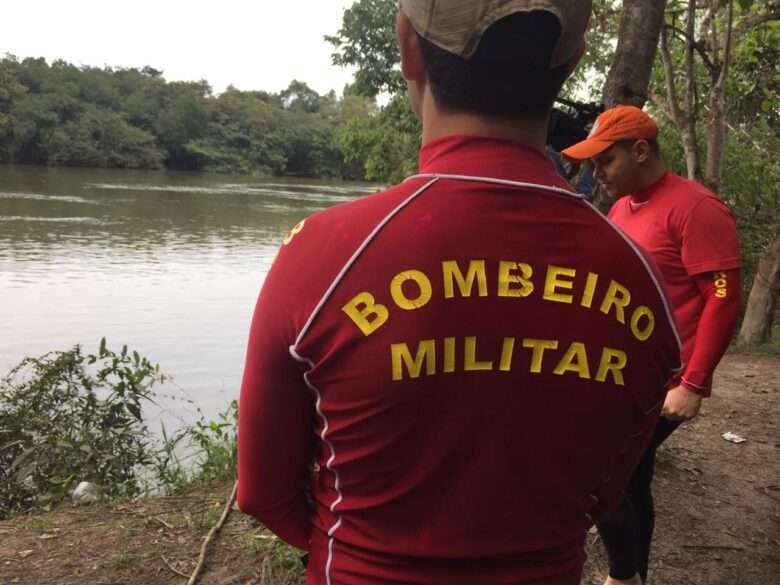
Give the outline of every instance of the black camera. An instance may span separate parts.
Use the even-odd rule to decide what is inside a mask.
[[[556,102],[562,107],[555,107],[552,112],[548,129],[547,142],[555,151],[559,152],[570,146],[587,138],[590,128],[595,120],[605,109],[603,104],[576,102],[557,97]]]

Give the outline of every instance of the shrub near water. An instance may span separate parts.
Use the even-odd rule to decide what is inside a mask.
[[[155,463],[155,451],[141,413],[143,402],[152,398],[152,387],[165,379],[158,367],[136,352],[128,352],[126,346],[118,353],[109,350],[103,338],[97,354],[83,354],[79,345],[68,351],[52,352],[37,358],[26,358],[0,381],[0,519],[13,513],[44,506],[63,497],[76,481],[90,481],[98,484],[109,497],[129,496],[141,492],[140,469]]]
[[[162,427],[162,440],[159,447],[156,451],[155,474],[160,486],[173,491],[195,481],[228,480],[236,477],[237,461],[237,437],[238,403],[235,399],[228,403],[226,410],[218,414],[217,420],[208,420],[198,408],[199,418],[195,423],[183,427],[171,435]],[[185,455],[180,457],[182,451]]]

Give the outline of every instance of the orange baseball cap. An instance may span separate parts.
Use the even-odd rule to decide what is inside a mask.
[[[626,140],[655,139],[659,131],[654,120],[642,110],[634,106],[619,105],[602,113],[597,119],[587,139],[573,145],[562,151],[563,155],[570,159],[577,160],[589,159],[601,153],[619,141]]]

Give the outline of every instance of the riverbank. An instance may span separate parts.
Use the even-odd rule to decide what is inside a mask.
[[[716,375],[715,391],[697,420],[676,432],[659,453],[655,486],[657,522],[650,582],[659,585],[742,585],[775,582],[780,565],[780,401],[780,360],[732,353],[724,359]],[[192,485],[175,496],[75,508],[64,504],[49,512],[20,516],[0,524],[0,585],[35,583],[41,585],[82,585],[87,582],[108,585],[185,584],[196,563],[203,539],[221,515],[232,488],[230,481]],[[233,512],[211,546],[200,583],[218,585],[299,585],[305,583],[296,553],[240,512]],[[582,585],[602,585],[605,563],[597,534],[588,535],[588,562]],[[748,439],[740,444],[725,441],[721,435],[730,431]]]

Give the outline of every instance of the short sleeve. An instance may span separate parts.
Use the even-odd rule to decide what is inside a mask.
[[[705,198],[692,209],[682,232],[681,259],[687,273],[691,276],[707,272],[736,269],[741,266],[740,248],[734,216],[728,207],[713,195]]]

